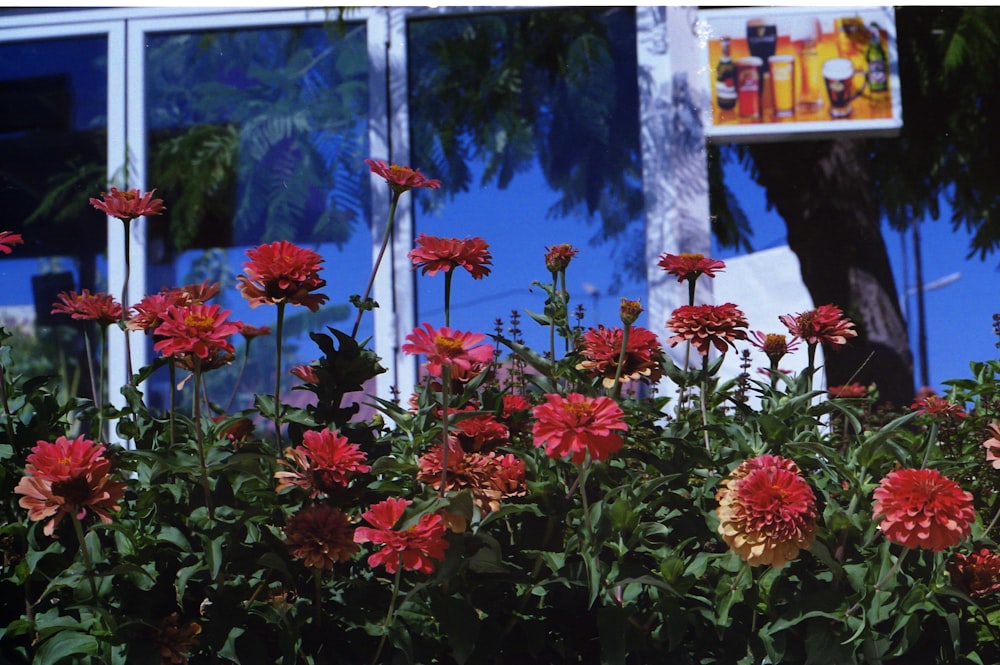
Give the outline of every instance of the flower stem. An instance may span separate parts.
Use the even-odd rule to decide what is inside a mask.
[[[121,302],[122,310],[122,315],[120,321],[120,326],[124,334],[127,381],[128,386],[133,386],[133,377],[129,330],[126,325],[129,310],[128,301],[128,291],[130,272],[130,220],[124,219],[124,273]]]
[[[371,292],[378,271],[391,237],[394,225],[394,220],[399,199],[401,192],[393,191],[391,195],[390,204],[384,237],[374,266],[362,297],[360,305],[363,305],[367,300]],[[359,307],[357,316],[351,334],[352,338],[356,338],[364,311],[363,307]]]
[[[450,305],[452,280],[454,272],[453,270],[446,270],[444,277],[444,306],[445,326],[450,328]]]
[[[709,439],[707,413],[706,401],[708,396],[708,381],[707,377],[708,369],[708,354],[705,354],[702,359],[702,378],[700,404],[702,419],[704,439],[706,450],[710,452],[711,448]]]
[[[7,423],[6,429],[8,441],[12,448],[16,450],[16,446],[13,429],[14,425],[13,417],[10,408],[6,384],[6,378],[4,368],[2,362],[0,362],[0,400],[2,404]]]
[[[280,396],[282,369],[282,357],[283,331],[285,302],[279,302],[277,306],[276,339],[276,369],[274,403],[274,420],[276,443],[276,450],[281,451],[281,401]]]
[[[313,568],[314,593],[315,593],[314,603],[316,628],[318,634],[322,635],[321,625],[322,619],[322,609],[321,605],[322,593],[322,583],[321,570],[317,568]]]
[[[76,532],[90,587],[94,601],[96,602],[98,596],[98,592],[94,574],[93,564],[85,541],[85,536],[80,518],[74,517],[72,520]]]
[[[378,662],[380,656],[388,635],[388,629],[392,622],[394,615],[395,605],[399,594],[401,577],[403,566],[403,556],[401,552],[394,579],[392,593],[387,613],[383,625],[383,632],[377,648],[371,663],[373,665]]]
[[[232,391],[226,405],[225,411],[227,414],[230,410],[237,394],[245,372],[249,360],[250,344],[252,340],[248,338],[246,342],[243,360],[239,373],[234,383]]]
[[[591,520],[589,510],[589,505],[586,490],[586,479],[592,461],[588,453],[587,457],[581,466],[578,478],[579,482],[579,487],[586,529],[588,544],[592,550],[596,544],[596,537]]]
[[[175,425],[176,421],[175,413],[176,407],[176,393],[177,389],[176,382],[176,366],[171,358],[168,368],[169,392],[169,440],[172,450],[176,441],[176,429]]]
[[[555,363],[555,344],[556,314],[556,308],[558,289],[558,273],[552,273],[553,278],[552,287],[553,309],[551,315],[549,330],[549,337],[551,360]]]
[[[210,520],[214,521],[215,517],[205,454],[201,418],[201,370],[200,359],[195,359],[194,366],[193,390],[194,410],[194,422],[201,474],[201,480],[207,509]]]
[[[627,346],[631,328],[630,324],[623,327],[622,343],[617,364],[612,393],[612,397],[617,400],[619,398],[621,389],[621,379],[627,354]]]
[[[439,497],[443,498],[445,494],[447,480],[449,437],[449,414],[448,410],[450,398],[450,365],[446,364],[442,366],[442,387],[441,391],[442,399],[442,466],[439,493]]]

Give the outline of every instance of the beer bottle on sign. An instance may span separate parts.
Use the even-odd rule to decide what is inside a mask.
[[[723,110],[730,110],[734,108],[737,100],[737,92],[736,88],[737,72],[731,57],[731,46],[729,37],[723,37],[721,41],[721,55],[717,66],[716,85],[716,96],[718,107]]]
[[[868,47],[866,53],[868,85],[873,101],[882,101],[887,97],[888,89],[888,64],[886,54],[881,42],[880,28],[873,22],[870,27],[870,35]]]

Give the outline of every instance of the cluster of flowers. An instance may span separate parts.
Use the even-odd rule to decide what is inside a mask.
[[[640,381],[654,386],[665,373],[663,348],[655,332],[633,324],[642,310],[638,301],[622,299],[621,327],[593,327],[576,338],[577,369],[598,382],[611,396],[575,392],[504,396],[501,414],[478,413],[449,424],[450,390],[468,384],[492,368],[496,352],[483,335],[424,323],[407,336],[403,352],[424,358],[425,393],[440,395],[441,440],[418,457],[416,480],[442,494],[469,489],[481,514],[498,510],[502,502],[527,494],[526,463],[515,453],[501,451],[518,427],[549,457],[583,467],[608,459],[622,448],[630,428],[615,396],[620,385]],[[286,523],[284,530],[288,550],[308,567],[326,571],[358,554],[363,543],[378,547],[367,559],[371,567],[431,573],[448,548],[447,530],[462,528],[443,511],[408,515],[412,500],[388,497],[352,515],[347,489],[372,468],[362,448],[334,430],[305,431],[301,445],[285,447],[275,476],[277,493],[304,492],[308,500]],[[733,552],[750,565],[784,566],[814,541],[819,517],[815,494],[795,463],[775,454],[743,460],[722,482],[717,497],[718,532]],[[155,349],[177,367],[200,373],[233,361],[232,335],[243,334],[248,340],[271,331],[227,320],[231,312],[209,302],[218,292],[218,286],[205,284],[162,290],[129,307],[105,293],[61,293],[53,311],[106,328],[114,323],[153,335]],[[787,333],[749,331],[746,317],[735,304],[695,304],[695,284],[701,276],[713,278],[726,264],[698,254],[662,255],[659,266],[689,286],[689,303],[676,309],[666,323],[671,347],[686,343],[706,360],[713,350],[724,353],[744,340],[767,355],[772,382],[781,371],[779,361],[805,343],[811,355],[821,345],[835,349],[857,335],[853,323],[833,304],[779,318]],[[113,475],[104,445],[82,438],[59,437],[55,442],[38,441],[16,490],[30,520],[45,521],[44,533],[51,536],[62,517],[68,514],[78,526],[90,511],[108,523],[125,493],[126,481]],[[972,495],[933,468],[903,468],[885,475],[874,492],[874,517],[886,539],[905,547],[941,551],[969,536],[975,517]],[[251,307],[301,305],[314,312],[326,301],[320,254],[281,240],[250,249],[238,289]],[[491,254],[482,238],[439,238],[421,234],[409,256],[414,267],[430,277],[443,272],[448,280],[461,268],[478,280],[490,274]],[[951,570],[976,595],[1000,591],[1000,556],[986,550],[968,555],[956,554]],[[135,190],[123,192],[113,188],[91,204],[126,223],[138,217],[163,213],[163,201]],[[395,198],[412,188],[440,186],[412,169],[369,159],[370,170],[386,180]],[[947,418],[965,417],[960,406],[927,394],[912,407],[922,413]],[[545,264],[554,277],[563,274],[578,250],[564,244],[546,248]],[[993,424],[985,444],[987,460],[1000,470],[1000,424]],[[862,397],[868,389],[851,385],[830,389],[838,397]],[[312,367],[299,365],[291,373],[308,382],[319,381]],[[9,253],[21,236],[0,233],[0,252]],[[479,411],[481,403],[461,404],[460,410]]]

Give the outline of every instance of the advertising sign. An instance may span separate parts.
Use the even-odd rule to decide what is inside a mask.
[[[706,138],[715,142],[751,142],[843,137],[895,136],[903,125],[897,61],[894,12],[892,7],[760,7],[735,9],[699,10],[699,28],[706,37],[704,66],[711,93],[711,107],[703,112]]]

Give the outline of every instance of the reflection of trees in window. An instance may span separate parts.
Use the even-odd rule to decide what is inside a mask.
[[[614,241],[619,263],[631,276],[644,280],[644,237],[640,221],[643,208],[639,131],[634,9],[537,11],[412,20],[409,27],[410,105],[413,162],[448,185],[421,198],[427,209],[442,205],[446,197],[476,185],[506,187],[514,176],[529,169],[536,159],[549,187],[559,195],[549,212],[550,219],[580,215],[600,223],[592,238],[597,242]],[[471,183],[474,163],[483,164],[481,183]]]
[[[150,38],[147,65],[147,113],[151,155],[148,181],[168,203],[166,223],[151,227],[151,261],[163,262],[182,249],[256,244],[280,239],[344,245],[365,215],[367,179],[361,165],[367,154],[368,90],[367,57],[364,27],[335,25],[156,35]]]

